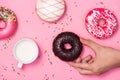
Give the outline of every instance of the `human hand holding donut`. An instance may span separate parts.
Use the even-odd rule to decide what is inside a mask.
[[[68,64],[78,70],[79,73],[82,74],[90,75],[96,74],[98,74],[96,75],[101,74],[113,68],[119,67],[120,65],[120,51],[109,47],[102,46],[90,40],[84,39],[80,39],[82,43],[89,47],[93,49],[96,54],[96,56],[97,57],[93,58],[90,56],[88,56],[84,58],[83,59],[79,58],[75,61],[71,62],[68,62]]]

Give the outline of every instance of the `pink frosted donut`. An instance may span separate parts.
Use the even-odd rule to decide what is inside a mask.
[[[16,31],[17,25],[17,20],[15,15],[14,12],[9,9],[2,7],[0,7],[0,39],[6,38],[10,36]]]
[[[102,8],[96,8],[92,10],[87,14],[87,15],[85,19],[85,22],[87,31],[95,37],[101,39],[107,38],[111,36],[112,34],[113,36],[113,34],[117,29],[118,24],[117,21],[116,17],[110,10]]]

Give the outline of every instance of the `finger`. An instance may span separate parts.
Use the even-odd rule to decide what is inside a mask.
[[[79,68],[80,63],[70,62],[68,62],[69,65],[76,68]]]
[[[92,66],[90,64],[86,63],[81,63],[79,66],[79,68],[87,70],[92,70]]]
[[[82,62],[85,63],[89,62],[92,58],[92,56],[90,55],[82,59]]]
[[[92,71],[83,69],[77,68],[76,68],[79,72],[80,74],[87,75],[92,75],[94,73]]]
[[[91,64],[85,63],[79,63],[69,62],[68,64],[73,67],[75,68],[79,68],[89,70],[93,69],[92,68],[90,65]]]
[[[94,59],[90,59],[92,60],[88,61],[89,64],[92,64],[94,61]]]
[[[82,59],[80,57],[76,59],[75,62],[78,63],[82,61]]]
[[[89,47],[90,47],[94,50],[98,50],[100,46],[100,45],[90,40],[85,39],[81,38],[80,39],[81,42]]]

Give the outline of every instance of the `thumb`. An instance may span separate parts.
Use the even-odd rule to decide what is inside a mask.
[[[99,51],[99,48],[102,46],[88,39],[80,38],[80,41],[87,46],[93,49],[95,52]]]

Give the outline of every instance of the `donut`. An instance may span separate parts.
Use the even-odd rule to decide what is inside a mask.
[[[102,8],[95,8],[89,12],[88,13],[85,19],[85,23],[87,31],[92,35],[97,38],[99,39],[103,39],[111,37],[116,30],[117,30],[118,24],[116,17],[110,10]]]
[[[55,22],[59,20],[63,15],[65,11],[65,4],[64,0],[37,0],[37,2],[36,11],[39,17],[43,20],[47,22]]]
[[[9,9],[4,7],[0,7],[0,39],[6,38],[10,36],[14,33],[15,33],[17,26],[17,20],[15,15],[14,12]]]
[[[80,39],[75,33],[71,32],[63,32],[59,34],[58,35],[54,40],[53,43],[53,51],[55,55],[56,56],[62,60],[65,61],[72,61],[78,58],[82,51],[82,47],[83,48],[81,41],[80,43]]]

